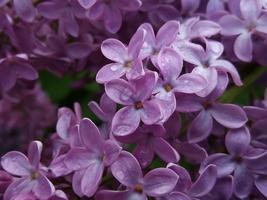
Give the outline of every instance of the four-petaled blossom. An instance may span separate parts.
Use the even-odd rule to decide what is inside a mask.
[[[228,14],[222,17],[219,22],[222,27],[221,34],[227,36],[237,36],[237,37],[234,43],[234,51],[237,57],[241,60],[245,62],[250,62],[253,57],[252,52],[253,54],[253,48],[252,35],[256,34],[260,36],[263,35],[263,39],[267,32],[267,15],[262,8],[262,4],[261,0],[240,0],[240,8],[241,16],[239,16],[239,13],[233,14]]]
[[[125,106],[118,111],[113,118],[112,123],[112,131],[115,136],[125,136],[130,134],[134,132],[138,127],[141,121],[145,124],[149,125],[153,124],[157,122],[161,119],[161,114],[160,109],[158,103],[156,99],[151,98],[153,90],[156,84],[158,77],[157,73],[148,71],[145,75],[138,79],[134,80],[128,82],[122,79],[119,79],[108,82],[105,86],[105,90],[107,95],[114,101]]]
[[[217,165],[218,177],[223,177],[233,173],[234,194],[241,199],[246,198],[249,194],[254,184],[261,193],[267,198],[267,184],[266,186],[267,178],[266,174],[267,162],[266,164],[267,150],[253,148],[250,146],[251,138],[250,133],[247,127],[242,127],[242,128],[230,130],[227,134],[225,138],[225,145],[230,155],[223,153],[218,153],[210,155],[202,164],[202,169],[211,164]]]
[[[3,156],[1,160],[1,164],[4,170],[11,174],[15,176],[19,176],[20,178],[14,180],[8,187],[4,194],[4,200],[12,200],[14,196],[22,193],[26,193],[33,192],[34,195],[40,199],[47,199],[52,196],[55,191],[55,189],[53,185],[47,177],[45,171],[42,166],[40,162],[42,149],[42,143],[38,141],[34,141],[29,145],[28,152],[28,157],[21,153],[16,151],[9,152]]]
[[[96,198],[98,200],[127,200],[131,199],[138,200],[147,200],[147,197],[158,197],[167,194],[173,190],[178,180],[178,176],[172,170],[165,168],[158,168],[148,172],[144,177],[141,168],[138,162],[135,157],[131,154],[127,152],[122,152],[119,157],[117,161],[113,163],[111,167],[111,171],[114,177],[123,185],[127,187],[126,190],[122,191],[101,190],[97,193]]]
[[[201,76],[197,74],[191,73],[187,73],[180,76],[183,66],[182,59],[177,52],[170,48],[164,48],[159,52],[158,58],[157,65],[163,78],[159,78],[156,86],[153,92],[155,96],[159,100],[161,111],[163,114],[162,122],[165,122],[171,115],[175,111],[176,105],[176,101],[175,94],[176,92],[187,93],[187,94],[199,92],[204,89],[207,85],[206,80]]]
[[[122,43],[118,40],[114,39],[108,39],[103,42],[101,46],[101,50],[105,57],[116,62],[114,63],[108,64],[102,67],[98,72],[96,77],[96,81],[100,83],[105,83],[112,80],[117,79],[121,77],[126,74],[127,79],[134,79],[139,77],[144,74],[143,64],[141,59],[139,58],[140,50],[143,44],[145,35],[145,31],[141,29],[134,34],[129,43],[128,48]]]
[[[109,166],[116,160],[119,155],[121,151],[121,147],[116,144],[113,140],[104,140],[101,135],[98,129],[91,120],[85,118],[80,122],[79,129],[80,136],[82,145],[79,147],[75,147],[70,150],[66,155],[63,161],[68,169],[72,170],[74,173],[72,180],[72,185],[74,190],[77,195],[81,196],[85,195],[85,196],[89,197],[93,196],[97,189],[101,181],[105,166]]]

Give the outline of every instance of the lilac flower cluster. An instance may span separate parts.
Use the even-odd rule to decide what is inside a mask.
[[[0,134],[14,130],[19,132],[18,143],[23,144],[32,139],[26,155],[19,151],[10,151],[1,156],[0,185],[0,197],[4,200],[57,200],[80,199],[111,200],[232,200],[267,199],[267,88],[263,100],[254,99],[253,105],[242,106],[232,102],[221,102],[222,97],[228,92],[228,88],[242,88],[246,71],[239,67],[245,63],[266,65],[267,33],[267,2],[263,0],[75,0],[52,0],[42,1],[20,0],[0,0],[0,42],[0,85]],[[103,87],[100,100],[90,101],[88,107],[100,121],[94,122],[83,114],[81,105],[76,102],[73,109],[61,107],[58,111],[54,134],[42,137],[43,131],[53,123],[55,118],[55,107],[41,88],[38,77],[42,70],[51,71],[59,76],[83,73],[95,74],[96,82]],[[82,79],[80,88],[88,84]],[[43,143],[37,139],[42,138],[46,148],[43,150]]]

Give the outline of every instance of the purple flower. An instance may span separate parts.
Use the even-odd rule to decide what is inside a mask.
[[[157,65],[163,78],[159,78],[156,87],[153,92],[155,95],[156,99],[159,99],[161,110],[162,114],[163,112],[163,117],[162,121],[165,122],[176,109],[176,102],[175,93],[178,92],[185,93],[189,94],[198,92],[202,90],[206,87],[207,83],[203,77],[197,74],[191,73],[184,74],[180,76],[182,70],[183,64],[182,60],[179,54],[171,48],[165,48],[160,51],[157,61],[158,60]]]
[[[4,170],[11,174],[15,176],[19,176],[19,178],[11,183],[8,187],[4,194],[4,200],[11,200],[15,196],[19,194],[24,193],[33,192],[38,198],[42,199],[46,199],[52,196],[55,191],[55,189],[53,185],[50,181],[46,176],[44,171],[40,163],[42,148],[42,143],[38,141],[34,141],[29,145],[28,152],[28,157],[21,153],[16,151],[12,151],[4,155],[1,159],[1,164]]]
[[[67,168],[73,171],[74,173],[72,180],[73,189],[77,195],[81,196],[85,195],[85,196],[89,197],[93,196],[97,189],[101,181],[105,166],[109,166],[116,160],[120,153],[121,149],[114,141],[110,140],[105,141],[101,136],[98,128],[94,125],[92,121],[88,119],[83,119],[80,123],[79,127],[79,131],[81,139],[82,145],[79,147],[75,147],[70,150],[66,155],[63,161]]]
[[[143,125],[143,126],[139,128],[133,133],[129,136],[118,138],[118,140],[123,142],[124,143],[133,143],[137,144],[135,150],[134,148],[133,155],[136,157],[140,164],[142,168],[146,168],[153,161],[154,155],[156,155],[163,160],[168,163],[171,162],[175,163],[179,161],[180,157],[176,150],[163,138],[165,135],[165,130],[163,126],[159,125],[153,125],[149,126],[147,125]]]
[[[23,194],[19,194],[15,197],[11,199],[13,200],[36,200],[40,199],[37,197],[32,193],[21,193]],[[46,200],[68,200],[68,198],[64,192],[60,190],[56,190],[54,194],[51,197],[43,199]]]
[[[144,30],[146,31],[145,40],[142,47],[140,55],[140,57],[145,58],[151,56],[151,57],[152,62],[156,65],[156,58],[158,54],[163,47],[168,47],[174,40],[179,31],[179,27],[180,25],[178,21],[176,21],[172,20],[165,23],[158,31],[156,35],[156,37],[153,28],[149,23],[145,23],[140,26],[138,30]]]
[[[89,10],[87,15],[89,19],[94,20],[102,20],[104,21],[104,25],[107,31],[111,33],[116,33],[120,28],[122,24],[123,17],[123,13],[126,12],[137,11],[140,7],[142,4],[141,0],[133,0],[129,1],[125,0],[99,0],[97,1],[93,0],[92,4],[93,2],[97,2],[92,6],[91,6]]]
[[[266,13],[262,10],[262,4],[260,0],[240,0],[240,8],[241,16],[230,14],[223,16],[219,21],[222,27],[222,31],[221,34],[227,36],[237,36],[237,37],[234,43],[234,51],[237,57],[241,60],[245,62],[250,62],[252,59],[253,44],[252,39],[252,35],[256,34],[259,35],[263,35],[263,36],[267,34],[267,17]]]
[[[189,113],[187,112],[193,112],[200,111],[191,124],[189,128],[187,133],[187,137],[189,142],[194,143],[199,142],[207,138],[210,134],[212,130],[214,124],[213,119],[220,124],[225,127],[230,128],[239,128],[245,125],[248,120],[246,114],[243,109],[238,106],[234,104],[225,104],[216,102],[216,99],[222,94],[225,89],[227,85],[228,80],[226,74],[220,74],[219,77],[218,84],[214,91],[206,98],[201,98],[195,95],[177,94],[176,97],[179,102],[177,105],[177,111]]]
[[[14,87],[16,83],[17,79],[32,80],[38,79],[38,75],[34,68],[29,64],[27,62],[28,58],[26,54],[18,54],[13,56],[9,55],[5,58],[0,59],[0,96],[2,95]]]
[[[98,0],[77,0],[82,7],[86,9],[88,9],[92,7],[97,1]]]
[[[67,33],[74,37],[78,37],[80,31],[80,27],[78,23],[77,18],[85,18],[85,10],[79,5],[77,1],[61,0],[53,0],[49,1],[46,1],[39,4],[38,4],[37,8],[39,13],[40,14],[44,17],[50,20],[59,20],[59,26],[58,28],[60,33],[64,35]]]
[[[30,0],[13,0],[13,6],[18,16],[22,19],[27,22],[33,22],[35,18],[37,13],[34,6],[32,1]]]
[[[138,30],[133,36],[130,41],[128,47],[124,47],[126,46],[118,40],[114,39],[108,39],[103,42],[101,46],[101,50],[105,57],[116,62],[114,63],[108,64],[101,68],[98,72],[96,77],[96,81],[100,83],[105,83],[112,80],[117,79],[121,77],[126,74],[127,79],[134,79],[144,74],[143,64],[141,59],[139,58],[140,50],[143,44],[145,34],[144,30]]]
[[[149,172],[144,176],[143,176],[141,168],[137,160],[130,153],[126,152],[122,152],[119,157],[117,161],[111,166],[111,171],[114,177],[123,185],[127,187],[127,189],[123,191],[118,191],[102,190],[97,193],[96,198],[98,200],[111,200],[115,199],[126,200],[131,199],[142,200],[146,200],[147,196],[152,197],[158,197],[167,194],[173,190],[178,180],[178,177],[172,170],[164,168],[158,168],[153,170]]]
[[[193,70],[192,73],[198,74],[205,78],[208,83],[208,87],[205,88],[201,91],[197,93],[200,96],[204,97],[208,95],[216,87],[218,80],[218,72],[222,71],[223,72],[228,72],[232,76],[233,80],[236,85],[241,86],[242,82],[238,73],[236,69],[233,64],[226,60],[220,59],[223,52],[224,48],[222,44],[218,42],[210,40],[205,40],[206,50],[205,50],[199,45],[189,45],[181,51],[180,51],[182,56],[184,60],[196,66]]]
[[[159,106],[156,99],[151,99],[152,93],[155,87],[158,78],[157,73],[153,72],[146,72],[146,74],[139,79],[133,80],[128,82],[122,79],[119,79],[108,82],[105,86],[105,90],[107,95],[114,101],[125,106],[118,111],[113,118],[112,123],[112,131],[115,136],[125,136],[130,134],[134,132],[138,127],[141,121],[145,124],[149,125],[157,123],[161,118],[161,114]]]
[[[250,147],[251,137],[248,128],[242,126],[242,128],[230,130],[227,134],[225,138],[225,145],[230,155],[223,153],[217,153],[209,156],[202,164],[202,169],[208,165],[213,164],[217,166],[218,176],[223,177],[233,173],[234,194],[238,197],[242,199],[247,197],[251,191],[253,185],[255,185],[261,193],[267,197],[267,190],[266,183],[267,179],[266,172],[267,165],[266,160],[267,153],[266,150],[260,149],[255,149]]]
[[[191,178],[187,171],[183,168],[177,165],[173,164],[168,164],[168,168],[173,170],[178,176],[179,178],[176,186],[173,192],[167,195],[162,198],[157,198],[157,200],[172,200],[176,199],[189,200],[197,200],[206,195],[209,194],[215,185],[217,178],[217,173],[216,166],[214,165],[210,165],[205,168],[200,174],[196,181],[193,184]]]

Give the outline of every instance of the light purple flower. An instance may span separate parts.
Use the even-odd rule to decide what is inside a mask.
[[[165,122],[175,110],[176,106],[176,102],[175,93],[178,92],[190,94],[191,93],[196,93],[204,89],[207,85],[207,83],[203,77],[197,74],[192,73],[188,73],[181,75],[183,64],[182,58],[180,56],[177,52],[170,48],[163,48],[160,52],[158,56],[158,60],[157,65],[160,71],[162,78],[159,78],[156,86],[153,92],[155,96],[159,101],[162,114],[163,112],[163,117],[162,121]]]
[[[11,183],[7,189],[4,194],[4,200],[11,200],[15,196],[21,193],[33,192],[37,197],[41,199],[45,199],[51,197],[55,190],[54,186],[46,176],[44,171],[40,163],[42,148],[42,143],[38,141],[33,141],[29,146],[28,153],[28,157],[21,153],[16,151],[12,151],[4,155],[1,159],[1,164],[5,171],[15,176],[21,177]]]
[[[201,141],[205,139],[209,136],[212,131],[214,120],[223,126],[229,128],[239,128],[245,125],[248,120],[246,114],[243,109],[238,106],[234,104],[224,104],[215,101],[224,91],[226,87],[228,82],[227,76],[225,73],[219,75],[218,83],[216,88],[210,95],[205,98],[201,98],[195,95],[177,94],[176,97],[179,104],[177,104],[177,111],[189,113],[187,112],[195,112],[200,111],[192,122],[188,129],[187,136],[189,142],[194,143]]]
[[[224,48],[222,44],[216,41],[210,40],[205,40],[206,47],[205,51],[200,45],[188,45],[187,47],[180,51],[182,56],[184,60],[196,66],[193,70],[192,73],[198,74],[205,78],[208,83],[208,87],[205,88],[201,91],[197,93],[200,96],[204,97],[208,95],[216,87],[218,80],[218,72],[220,71],[229,73],[232,77],[235,84],[241,87],[242,83],[239,74],[233,64],[226,60],[220,58],[223,52]]]
[[[158,197],[170,193],[174,188],[178,180],[178,176],[171,170],[166,168],[158,168],[148,172],[144,177],[141,168],[137,160],[131,154],[127,152],[122,152],[118,159],[111,167],[111,171],[114,177],[123,185],[127,187],[127,189],[123,191],[119,191],[101,190],[97,193],[96,198],[98,200],[113,200],[117,199],[124,200],[132,199],[139,200],[147,200],[147,196],[152,197]]]
[[[141,121],[145,124],[149,125],[157,123],[161,118],[161,114],[159,106],[156,99],[151,99],[152,93],[155,87],[158,77],[157,73],[153,72],[146,72],[146,74],[139,79],[133,80],[128,82],[122,79],[119,79],[108,82],[105,86],[105,90],[107,95],[115,102],[125,106],[118,111],[115,115],[112,121],[112,131],[115,136],[125,136],[130,134],[134,132],[138,127]]]
[[[101,46],[101,50],[105,57],[115,62],[114,63],[108,64],[102,67],[98,72],[96,77],[96,81],[100,83],[105,83],[112,80],[117,79],[121,77],[126,74],[127,79],[134,79],[139,77],[144,74],[143,64],[141,59],[139,58],[140,50],[143,44],[145,35],[145,30],[139,29],[133,36],[130,41],[128,47],[127,47],[117,39],[108,39],[103,42]]]
[[[209,156],[202,164],[202,169],[208,165],[213,164],[217,166],[218,174],[219,177],[223,177],[230,174],[233,174],[234,193],[237,197],[241,198],[245,198],[249,195],[254,184],[258,189],[261,193],[267,197],[267,193],[266,180],[267,182],[266,169],[267,166],[266,159],[267,154],[266,150],[260,149],[250,148],[251,137],[249,131],[247,127],[242,127],[242,128],[230,130],[227,134],[225,138],[225,145],[230,155],[223,153],[217,153]]]
[[[77,195],[81,196],[85,195],[85,196],[89,197],[93,196],[97,189],[101,181],[105,166],[109,166],[116,160],[120,153],[122,149],[114,141],[110,140],[105,141],[101,136],[98,129],[91,120],[85,118],[80,122],[79,129],[82,145],[79,147],[75,147],[70,150],[66,155],[63,161],[66,167],[74,172],[72,183],[73,189]]]
[[[252,60],[253,56],[252,57],[253,48],[252,35],[256,34],[259,35],[267,35],[267,17],[266,13],[262,10],[262,4],[261,0],[240,0],[240,6],[241,16],[237,16],[233,14],[229,14],[222,17],[219,22],[222,27],[221,34],[225,36],[237,36],[237,37],[234,43],[234,51],[237,57],[241,60],[245,62],[249,62]]]
[[[35,18],[37,13],[34,6],[32,1],[30,0],[13,0],[13,6],[18,16],[22,19],[27,22],[33,22]]]
[[[177,34],[178,34],[180,25],[178,21],[176,21],[172,20],[165,23],[158,31],[156,35],[156,37],[153,28],[150,23],[145,23],[141,25],[140,24],[139,30],[144,30],[146,31],[145,40],[142,47],[140,55],[141,58],[145,58],[151,56],[151,59],[155,66],[156,64],[156,58],[158,54],[162,48],[170,46],[170,45],[174,40],[175,39]]]

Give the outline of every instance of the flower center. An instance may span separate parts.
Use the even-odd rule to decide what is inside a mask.
[[[133,65],[133,61],[127,61],[124,63],[124,67],[129,68],[131,68]]]
[[[170,84],[166,84],[163,86],[166,91],[169,92],[173,89],[172,85]]]
[[[40,175],[38,172],[33,172],[31,175],[31,179],[34,180],[38,179]]]
[[[135,104],[135,109],[138,109],[136,110],[141,109],[143,108],[143,103],[141,101],[137,101]]]
[[[143,186],[141,184],[137,184],[134,188],[134,191],[138,193],[142,193],[143,191]]]

